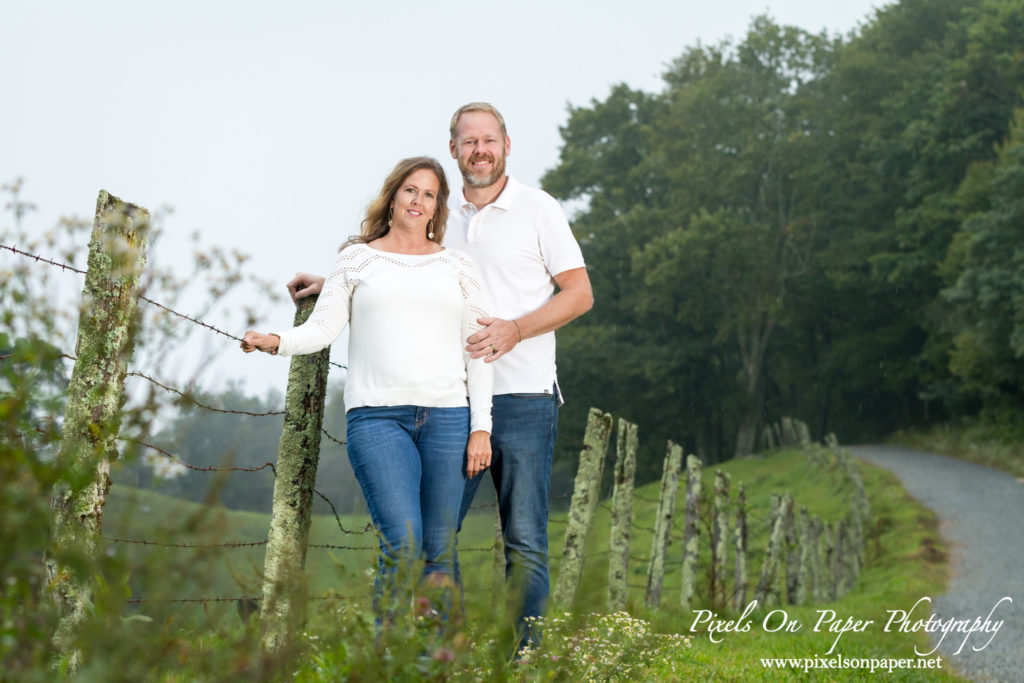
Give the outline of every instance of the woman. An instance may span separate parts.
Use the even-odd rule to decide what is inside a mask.
[[[350,238],[341,251],[309,319],[298,327],[275,335],[247,331],[241,345],[245,352],[256,350],[282,355],[308,354],[329,346],[350,323],[349,372],[344,393],[347,416],[347,451],[382,543],[381,575],[390,580],[400,559],[425,560],[424,577],[430,584],[448,584],[452,571],[454,535],[465,476],[473,476],[490,466],[490,412],[492,383],[491,366],[465,352],[465,339],[478,329],[477,318],[486,316],[487,305],[474,264],[464,253],[441,247],[448,213],[448,186],[443,168],[433,158],[417,157],[398,162],[367,211],[359,236]],[[379,599],[382,585],[378,575],[376,594]]]

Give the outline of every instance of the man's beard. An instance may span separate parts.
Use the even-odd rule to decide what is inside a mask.
[[[470,159],[468,163],[459,158],[458,164],[459,169],[463,177],[465,184],[474,188],[484,188],[492,186],[504,176],[505,172],[505,160],[504,155],[492,157],[493,168],[492,172],[486,175],[473,174],[471,165],[473,161],[482,159],[489,160],[486,156]]]

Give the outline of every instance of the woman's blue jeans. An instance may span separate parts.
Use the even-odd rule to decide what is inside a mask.
[[[398,563],[425,561],[424,575],[435,573],[453,574],[453,548],[456,525],[465,482],[464,455],[469,433],[469,409],[465,407],[435,408],[407,406],[359,407],[347,411],[347,447],[349,458],[372,519],[380,534],[381,558],[375,589],[375,603],[379,604],[385,582],[391,582]]]

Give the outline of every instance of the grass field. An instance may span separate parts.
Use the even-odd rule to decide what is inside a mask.
[[[834,602],[800,607],[779,606],[754,612],[745,631],[715,634],[715,644],[702,626],[691,631],[696,613],[678,608],[681,542],[670,546],[661,607],[654,611],[644,606],[644,589],[653,522],[659,483],[651,483],[636,490],[630,568],[629,617],[596,616],[605,612],[609,510],[600,506],[587,546],[587,560],[575,605],[553,607],[543,652],[526,663],[507,668],[497,624],[504,602],[494,589],[494,555],[488,549],[494,538],[494,508],[482,508],[471,514],[460,537],[466,589],[466,621],[442,643],[413,638],[407,645],[426,651],[398,654],[399,641],[385,653],[374,646],[369,608],[374,552],[348,548],[374,545],[373,534],[344,534],[333,516],[316,517],[310,543],[346,548],[310,548],[307,563],[313,604],[296,675],[298,680],[361,680],[375,671],[374,678],[443,679],[447,677],[486,680],[520,679],[671,680],[869,680],[875,676],[863,670],[769,670],[762,665],[761,658],[915,658],[914,649],[931,650],[924,635],[883,631],[891,610],[910,610],[921,597],[942,593],[946,578],[945,555],[933,515],[908,496],[890,474],[864,464],[860,467],[871,505],[871,520],[866,529],[866,566],[853,592]],[[259,596],[263,547],[211,548],[167,548],[117,542],[110,546],[127,567],[134,567],[129,584],[133,596],[149,600],[134,606],[138,613],[173,621],[195,638],[204,632],[221,634],[209,640],[244,651],[239,604],[234,600],[174,603],[165,600]],[[803,451],[779,451],[767,455],[730,461],[718,467],[731,476],[733,496],[741,482],[745,485],[750,521],[750,575],[755,582],[767,537],[767,517],[771,493],[791,492],[797,504],[831,522],[841,518],[849,507],[851,486],[836,465],[815,466]],[[123,487],[111,492],[105,536],[194,545],[229,542],[248,543],[264,540],[269,521],[267,515],[213,509]],[[872,621],[859,633],[833,633],[825,626],[815,632],[821,609],[833,611],[837,622]],[[553,576],[557,574],[564,533],[564,512],[553,512],[550,530]],[[945,661],[942,671],[896,670],[885,675],[892,680],[954,680]],[[762,622],[769,609],[784,609],[789,622],[802,624],[798,632],[768,632]],[[739,616],[707,597],[707,577],[698,582],[695,609],[708,608],[725,620]],[[344,515],[339,522],[347,530],[363,530],[367,519]],[[776,611],[767,627],[771,631],[784,615]],[[704,472],[705,487],[712,481],[713,467]],[[682,511],[682,489],[676,511]]]

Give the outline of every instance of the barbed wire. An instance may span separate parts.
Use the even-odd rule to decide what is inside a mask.
[[[190,394],[166,385],[155,379],[138,371],[130,371],[126,373],[129,376],[139,377],[148,381],[164,390],[178,395],[199,407],[207,410],[220,413],[245,415],[258,417],[269,416],[284,415],[285,411],[275,411],[257,412],[238,410],[225,409],[207,405],[199,401]]]
[[[160,542],[143,539],[130,539],[102,536],[104,540],[116,543],[180,548],[193,549],[216,548],[235,548],[256,547],[265,546],[269,540],[253,541],[249,542],[235,541],[220,543],[203,544]]]
[[[220,603],[233,602],[237,603],[250,601],[255,602],[262,601],[262,596],[241,596],[237,597],[212,597],[155,599],[147,598],[134,598],[124,601],[129,604],[156,603]]]
[[[211,324],[175,310],[140,293],[139,299],[171,314],[237,342],[241,343],[243,339],[225,331]],[[5,249],[19,255],[44,263],[80,274],[87,275],[86,271],[82,270],[70,265],[52,260],[36,254],[20,250],[12,246],[0,244],[0,248]],[[332,361],[328,361],[331,366],[347,370],[347,366]]]
[[[314,489],[314,493],[317,495],[329,505],[339,528],[345,535],[358,535],[367,533],[373,530],[372,522],[368,522],[362,531],[350,531],[344,528],[343,526],[336,508],[329,498],[318,490]]]
[[[213,597],[204,596],[193,598],[134,598],[124,601],[129,604],[156,603],[230,603],[260,602],[265,599],[261,596]],[[332,594],[328,595],[306,596],[305,601],[327,601],[338,600],[342,601],[363,599],[359,596]]]
[[[330,440],[340,445],[346,446],[347,442],[346,441],[342,441],[333,436],[325,429],[321,427],[321,432]]]
[[[255,472],[265,469],[269,467],[276,477],[276,469],[273,463],[267,462],[257,467],[240,467],[232,466],[228,467],[214,466],[201,466],[191,465],[175,455],[162,448],[135,438],[118,436],[118,440],[134,443],[152,449],[166,456],[172,460],[191,470],[206,472],[238,471],[249,472]]]
[[[87,272],[70,265],[54,261],[41,256],[20,250],[15,247],[3,244],[0,244],[0,248],[5,249],[19,255],[33,259],[38,262],[41,262],[61,268],[63,270],[68,270],[84,275]]]

